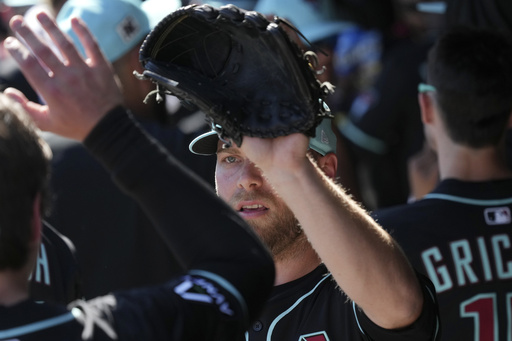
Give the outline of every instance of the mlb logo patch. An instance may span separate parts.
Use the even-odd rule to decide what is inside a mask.
[[[499,225],[510,224],[511,222],[511,213],[509,208],[507,207],[500,207],[496,208],[488,208],[484,210],[484,214],[486,223],[489,225]]]
[[[313,333],[305,335],[300,336],[298,341],[329,341],[329,339],[326,333],[327,332],[316,332],[318,333]]]

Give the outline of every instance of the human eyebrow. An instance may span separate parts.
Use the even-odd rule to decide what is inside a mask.
[[[220,143],[218,144],[217,153],[224,152],[232,152],[236,149],[231,147],[233,146],[232,145],[228,143]]]
[[[224,154],[235,156],[239,156],[242,154],[239,148],[236,147],[238,146],[233,146],[232,144],[228,144],[222,143],[224,144],[219,144],[218,150],[217,151],[217,155]]]

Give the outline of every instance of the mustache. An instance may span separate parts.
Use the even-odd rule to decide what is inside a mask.
[[[228,203],[231,207],[235,208],[240,202],[245,201],[262,201],[270,203],[274,203],[275,199],[273,194],[265,191],[258,190],[254,190],[250,192],[245,191],[241,190],[236,192],[229,200]]]

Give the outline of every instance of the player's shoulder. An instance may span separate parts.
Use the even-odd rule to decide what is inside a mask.
[[[370,214],[374,219],[382,225],[385,225],[390,222],[395,223],[399,223],[405,221],[409,221],[412,219],[417,219],[423,215],[427,214],[432,211],[435,203],[424,200],[420,200],[416,201],[398,205],[380,208],[373,210]]]
[[[372,218],[394,238],[401,244],[411,245],[417,243],[424,243],[426,235],[431,235],[434,227],[449,225],[453,223],[453,219],[448,217],[441,219],[439,213],[441,209],[436,202],[429,200],[418,200],[418,201],[406,204],[379,209],[371,213]]]

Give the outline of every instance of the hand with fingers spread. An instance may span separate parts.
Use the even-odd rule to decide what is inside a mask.
[[[5,93],[24,106],[41,130],[48,131],[77,140],[82,141],[105,113],[122,104],[122,96],[110,63],[106,60],[93,37],[83,22],[77,18],[72,19],[72,25],[74,30],[85,48],[86,58],[81,56],[68,37],[61,32],[54,21],[46,13],[40,12],[37,18],[63,56],[62,59],[51,50],[46,42],[42,41],[29,27],[21,16],[14,16],[10,22],[10,28],[21,38],[9,37],[3,42],[5,47],[17,62],[30,84],[43,98],[45,105],[29,102],[22,93],[14,89],[6,89]]]

